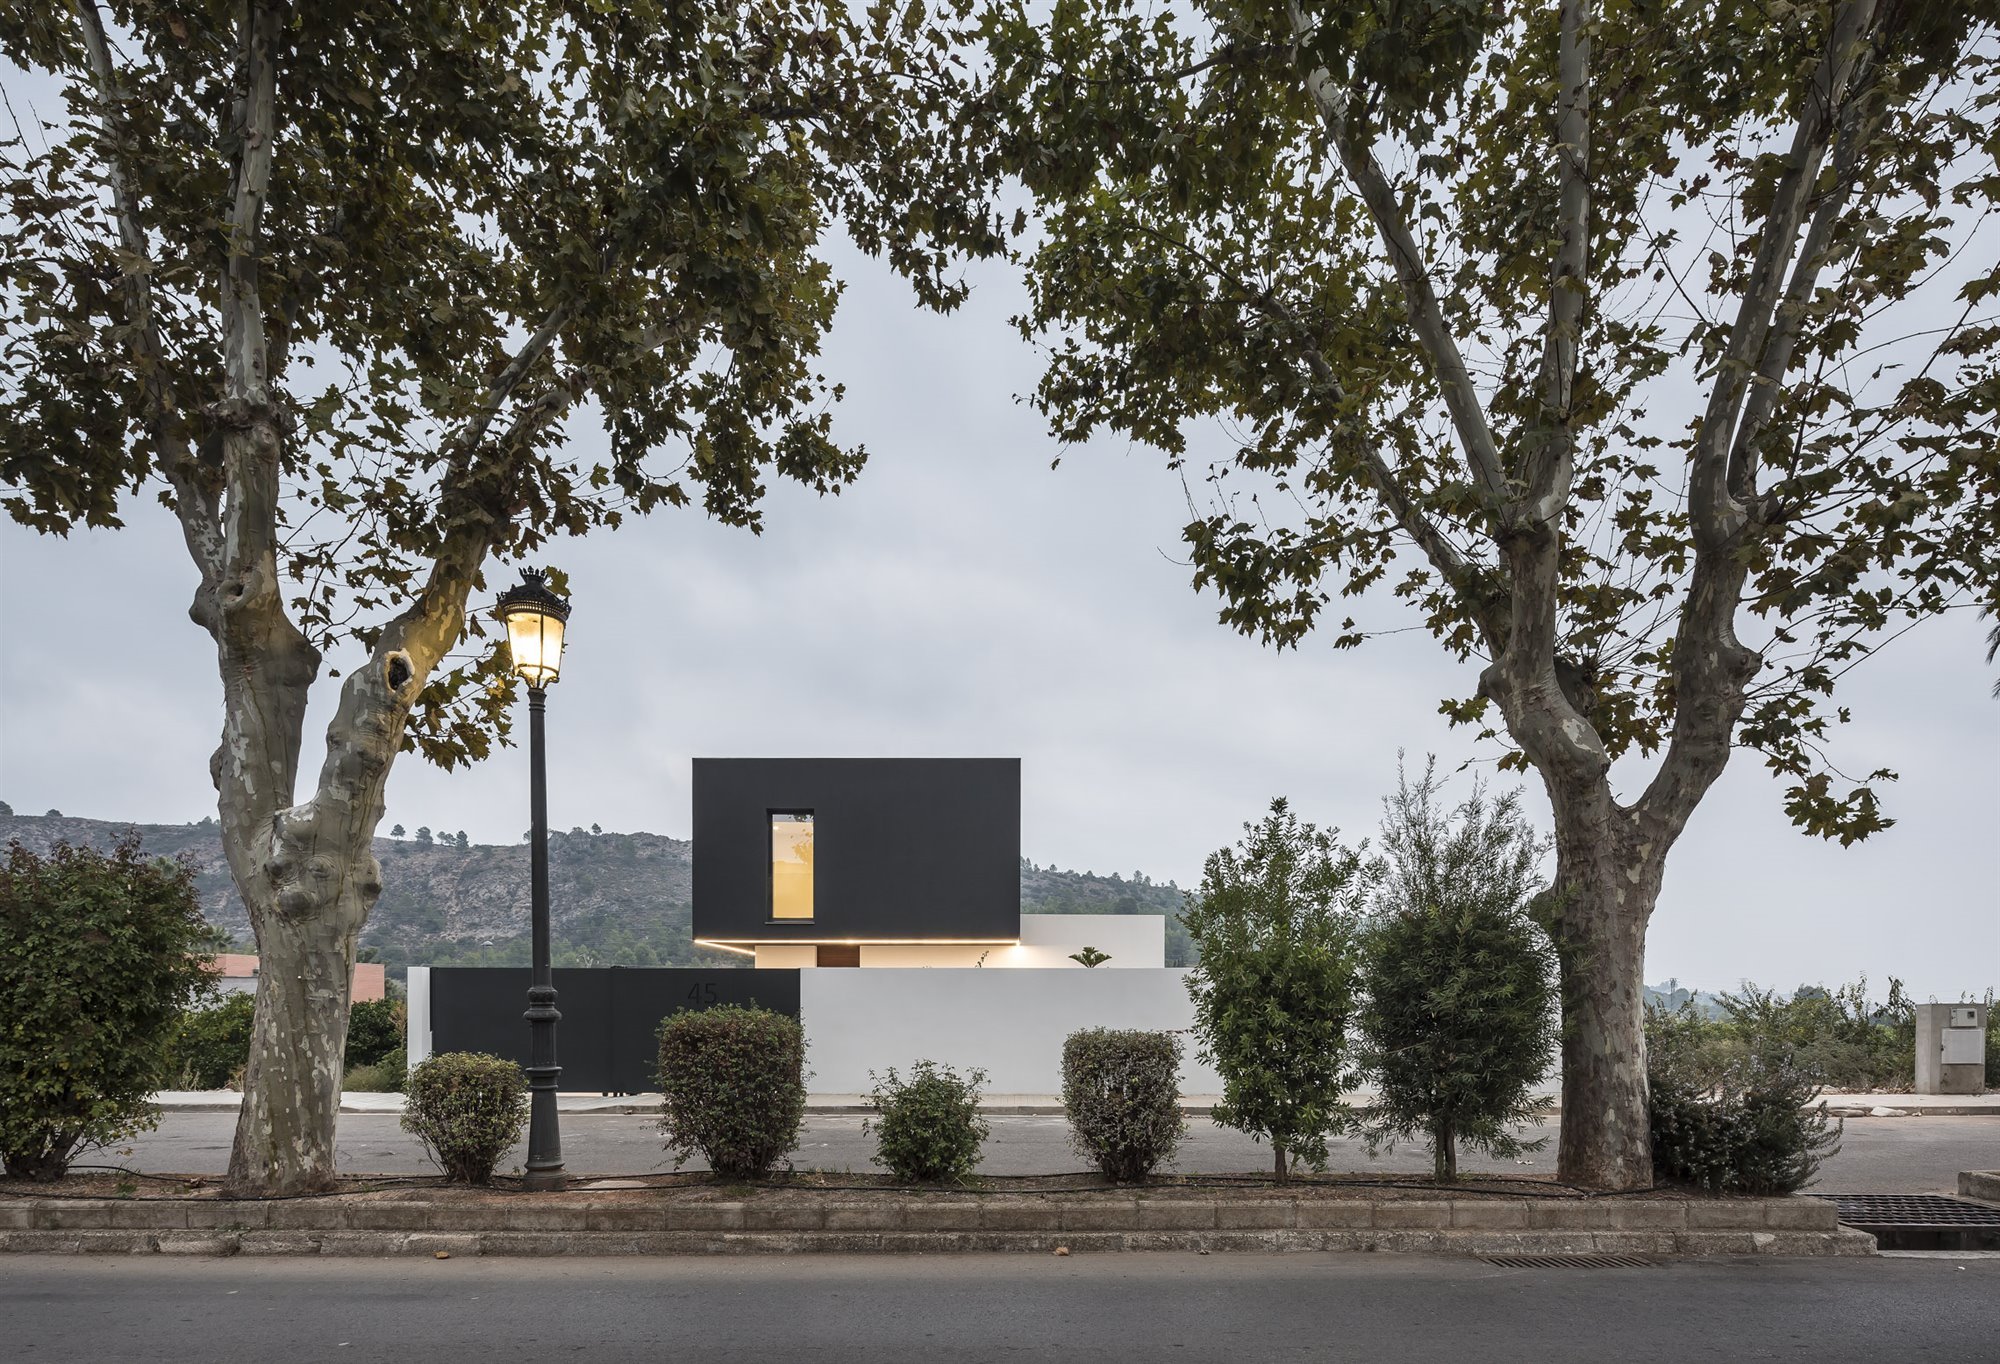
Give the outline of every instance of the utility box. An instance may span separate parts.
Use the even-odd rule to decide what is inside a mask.
[[[1983,1093],[1987,1027],[1990,1021],[1986,1004],[1924,1004],[1916,1006],[1915,1057],[1915,1089],[1920,1094],[1976,1094]]]

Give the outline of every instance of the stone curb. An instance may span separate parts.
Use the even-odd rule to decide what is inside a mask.
[[[721,1253],[735,1251],[1018,1249],[1324,1249],[1424,1250],[1463,1253],[1559,1253],[1613,1249],[1659,1255],[1873,1253],[1873,1238],[1838,1227],[1835,1205],[1817,1198],[1718,1200],[1524,1199],[1383,1200],[956,1197],[805,1201],[619,1201],[542,1195],[483,1203],[326,1198],[270,1201],[0,1198],[0,1251],[33,1251],[388,1255],[446,1250],[485,1254]]]
[[[2000,1171],[1966,1171],[1958,1173],[1958,1192],[1960,1196],[1992,1203],[2000,1203]]]
[[[1131,1251],[1268,1252],[1334,1251],[1473,1255],[1618,1253],[1670,1257],[1765,1255],[1794,1257],[1863,1256],[1877,1253],[1873,1236],[1845,1228],[1829,1232],[1598,1232],[1430,1230],[1286,1230],[1095,1232],[1016,1232],[956,1230],[921,1232],[824,1231],[816,1232],[511,1232],[443,1233],[338,1231],[0,1231],[0,1253],[129,1254],[391,1257],[1013,1252],[1050,1253],[1061,1247],[1076,1253]]]

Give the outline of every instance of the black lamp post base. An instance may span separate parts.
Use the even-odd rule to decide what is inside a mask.
[[[562,1169],[550,1171],[531,1171],[524,1174],[521,1180],[521,1188],[526,1191],[537,1192],[564,1191],[567,1187],[568,1177]]]

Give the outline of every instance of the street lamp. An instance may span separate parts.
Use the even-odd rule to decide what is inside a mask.
[[[551,973],[544,712],[547,687],[558,680],[569,604],[546,587],[542,572],[524,568],[522,583],[501,595],[494,612],[507,628],[513,670],[527,683],[529,700],[531,783],[531,894],[532,976],[525,1016],[531,1028],[530,1064],[525,1068],[532,1094],[524,1188],[539,1190],[560,1189],[565,1185],[558,1119],[556,1025],[560,1018]]]

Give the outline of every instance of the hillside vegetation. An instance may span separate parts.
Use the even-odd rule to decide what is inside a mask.
[[[573,831],[550,833],[550,884],[555,964],[562,966],[620,965],[745,965],[746,957],[695,947],[690,934],[692,843],[652,833]],[[362,947],[395,969],[411,965],[507,965],[528,963],[529,873],[527,844],[483,845],[438,834],[430,840],[377,838],[374,848],[383,870],[383,893],[362,937]],[[250,951],[250,925],[224,860],[215,824],[132,824],[51,814],[0,817],[0,844],[13,840],[41,852],[58,840],[107,850],[135,831],[146,853],[185,859],[193,866],[203,912],[208,921]],[[1177,919],[1184,893],[1172,883],[1039,867],[1024,859],[1020,872],[1023,913],[1167,914],[1168,965],[1192,965],[1187,938]]]

